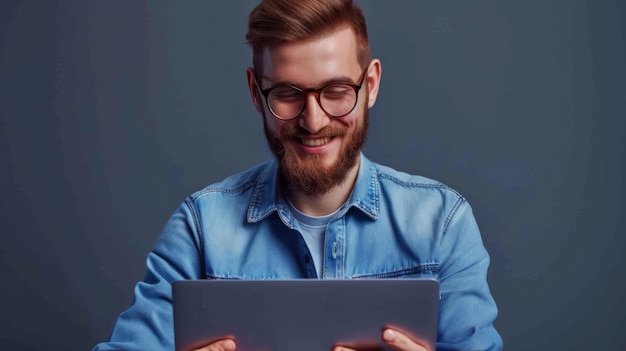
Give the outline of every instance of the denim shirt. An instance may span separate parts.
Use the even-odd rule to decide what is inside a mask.
[[[276,160],[268,162],[209,186],[187,198],[166,224],[155,246],[147,257],[147,273],[144,280],[135,286],[133,305],[119,316],[109,342],[97,345],[94,350],[174,350],[172,299],[172,282],[185,279],[278,279],[311,278],[346,279],[434,277],[440,281],[440,295],[437,350],[500,350],[503,342],[493,325],[498,312],[486,280],[489,260],[470,206],[464,197],[449,187],[429,179],[400,172],[373,162],[362,155],[357,180],[349,198],[329,224],[325,234],[323,277],[318,277],[307,247],[299,231],[298,224],[279,186]]]

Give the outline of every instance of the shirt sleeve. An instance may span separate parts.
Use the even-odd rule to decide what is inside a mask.
[[[440,300],[437,350],[502,350],[502,339],[493,325],[498,313],[495,302],[491,295],[487,281],[487,273],[490,260],[482,241],[478,226],[474,217],[470,206],[464,198],[460,197],[445,222],[444,231],[441,241],[442,257],[439,273],[441,299]]]
[[[202,278],[203,269],[200,240],[195,219],[190,202],[185,202],[175,212],[165,226],[155,246],[147,258],[147,272],[143,281],[136,284],[133,301],[129,309],[120,314],[116,322],[109,341],[96,345],[93,351],[110,350],[174,350],[174,342],[172,296],[172,283],[177,280],[194,279]]]

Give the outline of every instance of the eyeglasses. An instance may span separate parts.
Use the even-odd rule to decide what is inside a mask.
[[[329,116],[338,118],[348,115],[355,107],[358,100],[358,93],[363,83],[367,69],[367,67],[363,72],[357,85],[345,82],[333,82],[320,88],[303,89],[293,85],[282,84],[263,90],[255,76],[256,83],[265,99],[269,111],[277,118],[281,120],[290,120],[296,118],[301,115],[305,108],[307,94],[312,93],[316,94],[317,101],[322,110]]]

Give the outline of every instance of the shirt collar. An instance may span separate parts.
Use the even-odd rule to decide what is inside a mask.
[[[278,165],[276,160],[268,163],[259,175],[249,206],[247,216],[248,222],[252,223],[260,221],[264,219],[274,212],[278,212],[279,216],[287,223],[292,223],[293,217],[280,188],[278,180]],[[347,202],[338,213],[343,216],[350,208],[354,207],[375,220],[379,218],[379,196],[380,190],[379,186],[378,173],[374,163],[368,159],[361,152],[359,170],[354,188]]]

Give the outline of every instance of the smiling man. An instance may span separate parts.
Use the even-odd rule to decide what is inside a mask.
[[[437,348],[441,350],[499,350],[503,342],[492,325],[498,312],[486,281],[489,260],[469,204],[458,192],[436,181],[396,171],[367,159],[361,152],[368,130],[368,111],[376,101],[382,72],[381,61],[371,58],[365,21],[360,9],[349,0],[265,0],[250,13],[247,39],[253,50],[253,66],[247,70],[247,83],[253,103],[263,119],[265,135],[276,159],[209,186],[187,198],[166,225],[155,247],[148,257],[148,270],[145,280],[137,284],[133,305],[119,317],[109,342],[96,346],[96,350],[173,349],[171,283],[185,279],[281,279],[314,278],[347,279],[380,277],[389,278],[434,277],[440,281],[440,295]],[[395,350],[426,350],[424,346],[396,330],[386,329],[379,336]],[[236,344],[233,339],[223,339],[201,350],[236,350]],[[337,345],[334,350],[347,350]]]

